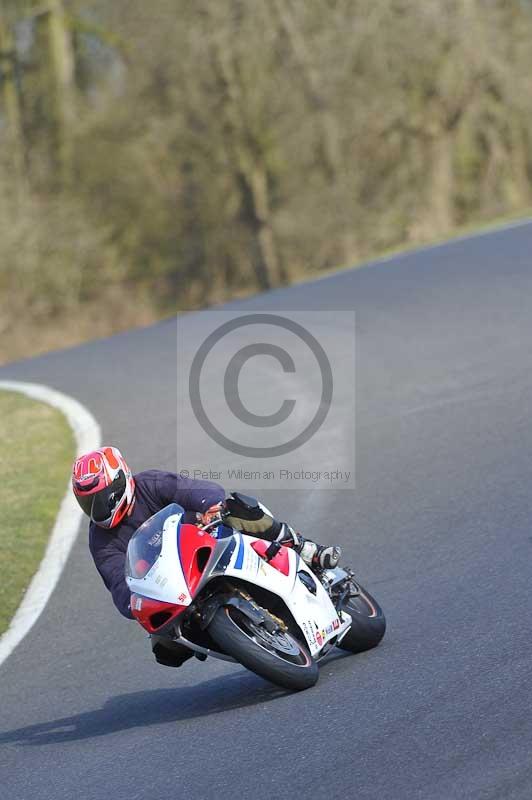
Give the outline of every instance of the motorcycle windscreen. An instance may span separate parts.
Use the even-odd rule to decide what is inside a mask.
[[[171,504],[151,517],[138,528],[131,538],[128,545],[125,570],[127,577],[139,579],[145,577],[161,553],[164,524],[169,517],[178,514],[182,515],[185,511],[177,504]]]

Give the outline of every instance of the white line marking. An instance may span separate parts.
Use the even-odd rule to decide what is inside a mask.
[[[69,484],[58,513],[44,556],[38,569],[31,581],[21,603],[12,620],[8,629],[0,638],[0,665],[4,662],[33,626],[44,609],[59,579],[77,535],[81,519],[83,515],[73,495]],[[75,399],[43,385],[8,380],[0,382],[0,389],[19,392],[29,397],[46,403],[60,410],[66,417],[74,433],[77,455],[99,447],[101,436],[100,427],[90,412]]]

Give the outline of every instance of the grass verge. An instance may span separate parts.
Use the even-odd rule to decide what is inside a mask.
[[[472,236],[498,230],[515,223],[532,221],[532,208],[527,208],[520,211],[482,221],[478,221],[460,226],[456,226],[449,230],[447,234],[442,236],[413,239],[407,241],[385,249],[378,249],[357,261],[307,274],[295,278],[291,283],[295,285],[321,279],[350,270],[375,264],[394,257],[441,245]]]
[[[64,416],[56,409],[15,392],[0,391],[0,544],[2,571],[0,586],[0,635],[5,631],[40,563],[62,499],[66,491],[69,472],[75,451],[74,436]]]

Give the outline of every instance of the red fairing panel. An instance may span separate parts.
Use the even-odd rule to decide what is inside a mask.
[[[181,605],[160,601],[135,594],[131,594],[131,611],[135,619],[150,633],[154,633],[160,628],[172,619],[178,616],[186,607]]]
[[[289,553],[288,548],[282,546],[276,556],[268,562],[273,567],[286,576],[288,576],[290,571],[289,560]],[[270,545],[270,543],[263,541],[254,541],[251,546],[256,551],[259,556],[264,557],[267,550]]]
[[[207,559],[205,552],[201,553],[201,563],[203,567],[202,569],[198,563],[198,557],[199,551],[207,549],[212,552],[216,545],[216,540],[210,535],[199,530],[195,525],[185,523],[180,526],[179,533],[178,547],[182,570],[191,596],[192,598],[201,579]]]

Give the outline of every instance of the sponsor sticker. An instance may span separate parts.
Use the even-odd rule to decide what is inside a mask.
[[[310,623],[303,622],[302,625],[303,631],[307,639],[311,645],[316,645],[316,640]]]
[[[148,544],[153,547],[157,547],[161,544],[162,538],[162,531],[158,531],[153,534],[153,536],[149,539]]]
[[[187,598],[187,595],[183,592],[179,594],[178,598],[177,598],[179,603],[183,603]]]
[[[259,558],[253,549],[249,547],[245,552],[245,557],[244,570],[251,572],[257,572],[257,563]]]
[[[333,620],[332,626],[334,630],[337,630],[340,626],[340,622],[338,618],[334,619],[336,620]]]

